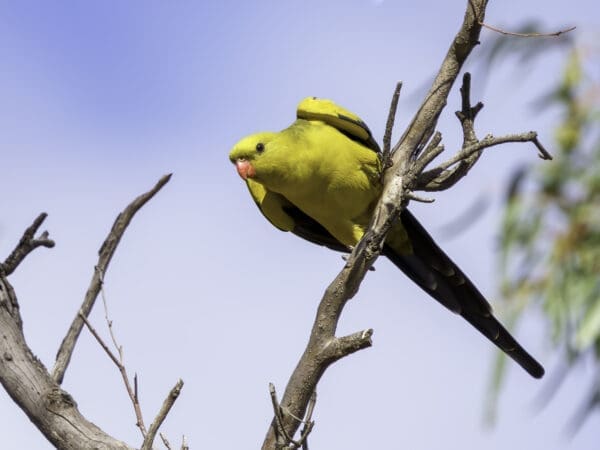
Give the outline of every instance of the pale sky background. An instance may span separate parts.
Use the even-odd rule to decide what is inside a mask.
[[[463,17],[466,0],[377,1],[373,0],[301,1],[23,1],[2,2],[0,9],[0,109],[2,158],[0,236],[0,254],[3,259],[39,212],[50,213],[45,226],[58,245],[32,253],[10,279],[19,297],[28,344],[49,367],[90,281],[98,249],[118,212],[166,172],[175,172],[172,181],[133,219],[106,276],[106,290],[118,340],[124,345],[126,368],[139,374],[142,408],[149,425],[166,394],[180,376],[187,383],[162,429],[174,444],[185,433],[192,449],[258,449],[272,415],[267,385],[271,380],[281,393],[304,347],[319,297],[343,264],[340,256],[275,230],[258,212],[226,156],[236,140],[254,131],[282,129],[293,121],[297,102],[308,95],[331,98],[362,116],[380,140],[394,83],[405,81],[396,137],[415,109],[414,93],[435,72]],[[600,414],[594,413],[577,436],[569,440],[564,428],[590,387],[592,366],[580,366],[546,409],[537,411],[534,401],[544,385],[511,363],[495,429],[482,426],[483,402],[496,349],[465,322],[426,296],[382,258],[342,317],[340,334],[374,327],[374,346],[347,358],[328,370],[320,384],[311,449],[597,449]],[[483,191],[490,193],[494,205],[466,234],[439,242],[492,300],[496,292],[494,252],[504,183],[514,167],[523,162],[542,164],[532,147],[514,145],[491,149],[467,178],[453,190],[436,196],[436,204],[411,208],[434,235]],[[474,66],[474,99],[486,102],[477,126],[480,136],[537,129],[550,150],[556,114],[535,112],[531,102],[556,82],[565,53],[553,50],[528,67],[514,58],[505,60],[485,83]],[[86,331],[79,342],[64,383],[85,416],[112,435],[133,445],[141,444],[132,409],[117,370]],[[550,31],[577,24],[576,39],[589,42],[597,31],[600,13],[597,0],[561,1],[491,1],[486,21],[511,29],[535,17]],[[50,445],[2,390],[0,397],[0,431],[3,449],[50,449]],[[533,312],[517,331],[521,342],[552,372],[557,362],[541,319]],[[459,125],[453,114],[461,102],[456,88],[440,124],[448,151],[460,145]],[[90,320],[107,335],[99,303]],[[482,48],[493,34],[482,31]]]

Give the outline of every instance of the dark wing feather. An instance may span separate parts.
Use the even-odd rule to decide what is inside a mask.
[[[544,369],[511,335],[493,316],[491,306],[476,287],[458,267],[437,245],[432,238],[411,213],[405,209],[401,215],[401,221],[407,233],[413,249],[412,254],[399,254],[386,245],[383,250],[384,254],[410,278],[430,295],[445,306],[462,316],[485,336],[525,369],[529,373],[534,377],[539,378],[543,376]]]
[[[348,248],[342,244],[327,231],[323,226],[300,210],[300,209],[292,205],[283,208],[289,216],[293,218],[295,222],[295,226],[292,232],[298,236],[311,242],[320,245],[325,246],[333,250],[341,252],[348,252]]]

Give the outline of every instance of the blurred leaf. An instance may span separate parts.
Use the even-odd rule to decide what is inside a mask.
[[[600,82],[587,75],[585,68],[593,64],[583,64],[580,53],[573,47],[565,59],[564,69],[554,89],[536,104],[540,107],[560,107],[561,117],[554,130],[559,152],[550,164],[522,167],[513,174],[507,187],[506,203],[500,233],[501,251],[499,255],[501,274],[499,285],[504,297],[519,315],[523,309],[523,305],[534,304],[542,307],[554,345],[560,349],[567,349],[563,360],[568,368],[585,355],[593,354],[600,381],[600,114],[600,105],[590,101],[589,92],[599,92]],[[495,405],[504,374],[504,365],[495,362],[488,407]],[[577,417],[579,421],[585,420],[588,412],[600,406],[598,384],[586,400]],[[501,56],[512,47],[499,41],[489,56],[490,63]],[[511,48],[519,54],[532,57],[541,44],[525,50],[520,43]],[[511,315],[510,323],[516,319]],[[488,411],[488,417],[494,416]]]
[[[517,196],[521,191],[523,183],[527,175],[531,169],[529,165],[522,165],[513,172],[509,180],[507,191],[506,200],[508,202],[514,201]]]
[[[455,238],[466,231],[482,217],[489,208],[491,201],[491,196],[489,192],[481,192],[478,196],[468,207],[465,211],[454,217],[452,221],[444,224],[439,230],[440,238],[445,239]]]
[[[581,81],[582,77],[582,73],[581,62],[579,56],[577,52],[571,52],[568,59],[564,73],[564,83],[566,87],[571,88],[578,86]]]
[[[578,330],[575,339],[575,344],[578,349],[582,350],[590,347],[600,336],[600,302],[597,298],[591,305],[590,309],[586,313]],[[589,282],[596,284],[596,280],[586,280]],[[597,293],[597,289],[593,290]]]

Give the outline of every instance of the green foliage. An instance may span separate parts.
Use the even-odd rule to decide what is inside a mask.
[[[569,53],[558,87],[545,100],[545,106],[559,107],[561,114],[560,122],[555,129],[554,162],[524,168],[514,175],[509,187],[501,230],[501,250],[499,255],[501,272],[501,294],[510,301],[515,321],[527,305],[540,304],[547,319],[554,345],[565,350],[568,364],[573,364],[582,357],[592,354],[600,373],[600,129],[598,97],[599,83],[587,76],[581,51],[574,48]],[[493,385],[496,395],[500,386],[504,370],[499,361],[494,376]],[[600,399],[600,391],[590,393],[589,398]]]

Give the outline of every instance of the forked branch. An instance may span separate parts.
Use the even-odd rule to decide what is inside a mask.
[[[474,127],[475,119],[483,107],[483,103],[478,102],[475,106],[471,106],[470,92],[471,88],[471,77],[468,72],[464,74],[461,89],[461,110],[455,113],[460,121],[463,132],[463,144],[461,150],[455,155],[433,169],[423,172],[433,159],[441,153],[434,150],[440,148],[441,135],[436,134],[421,157],[411,165],[410,170],[416,180],[414,189],[418,190],[433,191],[445,190],[451,187],[468,173],[478,160],[484,149],[510,142],[532,142],[538,150],[540,158],[548,160],[553,158],[539,141],[537,137],[537,133],[532,131],[498,137],[488,135],[481,140],[477,138]],[[435,149],[429,151],[430,147]]]
[[[103,283],[100,274],[104,272],[131,218],[170,179],[168,174],[160,180],[153,189],[137,198],[120,214],[100,251],[100,258],[80,314],[76,318],[61,348],[53,377],[26,344],[16,295],[7,278],[32,250],[41,246],[50,247],[54,245],[46,231],[36,238],[34,237],[47,215],[42,213],[26,231],[15,249],[0,267],[0,329],[3,337],[0,341],[0,353],[3,359],[0,365],[0,382],[9,394],[52,445],[61,450],[134,450],[130,446],[112,437],[82,416],[73,397],[59,386],[63,377],[81,328],[87,321],[87,316]],[[180,391],[182,383],[180,381],[172,391],[146,434],[144,446],[149,449],[157,431]],[[120,362],[104,344],[105,349],[115,363]],[[185,440],[180,448],[188,449]]]
[[[91,281],[83,302],[76,315],[58,351],[52,375],[58,384],[62,382],[78,338],[84,325],[83,316],[88,317],[94,305],[101,288],[103,275],[108,267],[121,238],[133,217],[170,179],[171,173],[162,177],[151,190],[137,197],[117,217],[106,239],[99,250],[99,259],[93,273]]]
[[[47,216],[47,213],[41,213],[25,231],[17,246],[0,266],[0,270],[7,276],[13,273],[18,266],[31,251],[41,246],[49,248],[54,247],[55,243],[53,240],[49,239],[49,235],[47,231],[43,231],[39,237],[35,239],[35,235]]]

